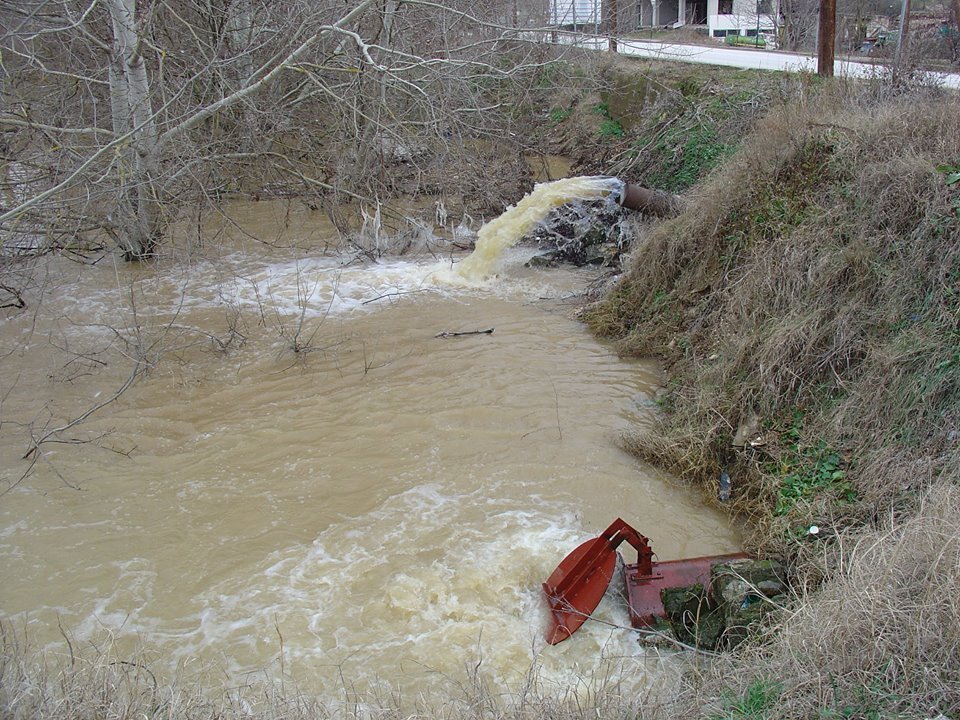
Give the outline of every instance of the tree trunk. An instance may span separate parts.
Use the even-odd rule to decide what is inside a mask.
[[[899,28],[898,38],[895,53],[893,67],[893,75],[892,80],[895,85],[899,82],[903,68],[909,64],[910,39],[909,36],[910,28],[909,28],[911,8],[911,0],[903,0]]]
[[[255,70],[251,48],[256,35],[251,0],[236,0],[229,4],[225,30],[227,39],[233,55],[238,57],[239,61],[236,65],[236,76],[233,78],[239,88],[250,82]],[[250,137],[257,137],[257,116],[252,103],[242,103],[241,118],[245,132]]]
[[[161,235],[161,201],[157,184],[159,145],[156,122],[151,100],[149,82],[136,25],[136,0],[108,0],[114,38],[113,54],[109,73],[112,118],[115,132],[120,135],[132,132],[131,141],[120,160],[124,165],[124,179],[120,188],[119,210],[120,214],[119,242],[126,259],[139,260],[151,255]]]
[[[379,177],[380,173],[377,166],[387,158],[403,152],[402,138],[397,136],[391,138],[384,134],[385,125],[383,115],[387,105],[390,77],[384,70],[374,67],[366,71],[372,74],[367,91],[361,93],[360,112],[357,122],[361,130],[357,135],[356,146],[356,159],[353,170],[356,176]],[[399,2],[395,0],[385,0],[381,12],[381,27],[378,35],[380,44],[389,47],[393,38],[395,15],[399,8]],[[374,195],[378,194],[375,187],[371,186],[367,189]]]

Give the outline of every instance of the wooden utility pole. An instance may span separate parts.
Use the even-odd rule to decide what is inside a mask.
[[[893,71],[893,79],[895,83],[898,80],[902,65],[909,58],[909,20],[911,0],[903,0],[900,21],[899,30],[894,60]]]
[[[818,39],[818,53],[817,74],[822,77],[833,77],[834,73],[835,44],[836,30],[836,0],[821,0],[819,14]]]

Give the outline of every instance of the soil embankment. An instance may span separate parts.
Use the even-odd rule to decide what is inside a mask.
[[[886,84],[837,82],[809,87],[774,104],[737,152],[689,193],[687,211],[637,241],[629,273],[585,317],[598,333],[619,340],[622,352],[663,357],[670,376],[657,428],[631,441],[638,454],[701,486],[711,498],[721,493],[721,478],[729,478],[730,509],[752,522],[752,549],[787,562],[797,593],[765,640],[717,665],[706,683],[684,695],[685,716],[725,702],[733,718],[737,707],[750,707],[750,717],[879,717],[948,715],[960,706],[956,597],[960,588],[960,534],[948,519],[957,507],[960,475],[960,106],[956,97],[926,87],[893,89]]]

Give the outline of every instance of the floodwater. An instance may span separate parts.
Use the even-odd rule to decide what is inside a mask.
[[[577,636],[553,648],[543,642],[546,615],[539,586],[565,554],[620,516],[649,536],[660,559],[734,551],[740,539],[723,515],[702,506],[696,497],[619,449],[619,435],[649,421],[661,378],[654,364],[623,361],[576,322],[570,300],[593,276],[580,271],[526,269],[527,249],[508,250],[493,276],[481,283],[457,283],[452,269],[463,256],[431,254],[372,262],[321,251],[330,230],[308,212],[272,203],[236,203],[199,231],[209,239],[202,250],[142,267],[105,261],[91,268],[50,260],[30,296],[31,306],[1,322],[0,546],[2,615],[34,649],[65,652],[64,634],[78,647],[106,647],[121,656],[147,647],[151,670],[160,677],[203,665],[225,684],[282,677],[322,699],[384,687],[426,693],[476,672],[498,692],[513,693],[536,664],[543,685],[560,693],[600,678],[653,682],[651,659],[628,630],[623,602],[610,594]],[[94,407],[84,423],[49,435]],[[26,460],[32,439],[47,437]],[[137,368],[136,381],[112,400]],[[491,329],[493,333],[437,336]]]

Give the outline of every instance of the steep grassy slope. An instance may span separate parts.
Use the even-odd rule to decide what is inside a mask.
[[[960,382],[960,101],[927,88],[893,96],[881,85],[837,83],[808,89],[797,99],[771,111],[728,163],[692,191],[688,211],[639,242],[629,271],[603,302],[587,310],[587,319],[599,333],[619,339],[623,352],[663,356],[670,374],[659,428],[631,441],[637,453],[700,485],[714,497],[724,471],[732,480],[732,508],[751,521],[753,550],[785,558],[803,592],[773,644],[742,652],[746,661],[713,678],[697,697],[720,697],[725,686],[755,711],[730,717],[883,717],[960,708],[960,636],[957,609],[960,534],[948,519],[958,505]]]
[[[807,79],[793,75],[618,57],[603,56],[601,61],[594,57],[592,83],[567,82],[564,92],[557,92],[549,101],[549,121],[554,127],[545,142],[553,151],[571,157],[579,174],[609,174],[653,188],[683,193],[731,155],[769,106],[782,98],[794,96]]]

